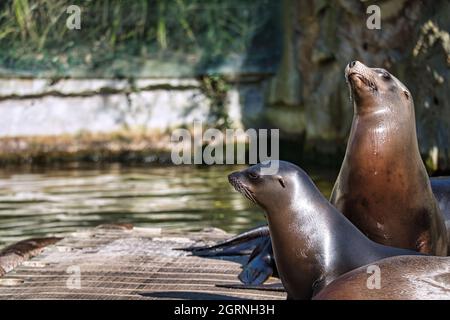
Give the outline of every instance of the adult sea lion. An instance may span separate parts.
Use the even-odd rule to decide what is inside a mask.
[[[369,238],[381,244],[415,250],[423,253],[442,256],[447,255],[447,232],[443,217],[432,191],[429,178],[419,152],[416,130],[413,99],[407,88],[396,78],[384,69],[368,67],[356,60],[346,66],[345,75],[348,82],[354,107],[354,117],[343,163],[329,201]]]
[[[288,162],[276,161],[275,166],[278,165],[278,172],[274,175],[265,175],[260,171],[267,165],[273,168],[275,163],[267,163],[255,165],[242,171],[229,174],[229,180],[236,190],[253,202],[259,205],[266,213],[276,263],[280,277],[290,299],[309,299],[339,276],[351,270],[387,257],[402,255],[411,255],[420,254],[415,251],[381,245],[369,239],[359,230],[343,215],[334,208],[320,192],[305,172],[298,167]]]
[[[450,257],[422,256],[398,256],[381,260],[374,263],[379,269],[379,287],[375,287],[373,279],[368,279],[374,277],[368,271],[368,266],[364,266],[349,272],[341,276],[332,282],[312,299],[321,300],[436,300],[441,299],[450,300]]]

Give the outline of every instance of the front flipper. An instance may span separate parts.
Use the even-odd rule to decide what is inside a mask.
[[[246,265],[244,265],[243,270],[238,277],[244,285],[260,285],[264,283],[270,276],[277,274],[277,271],[274,259],[272,245],[270,237],[269,237],[259,246],[255,248]]]
[[[212,246],[208,246],[184,248],[180,248],[179,250],[190,251],[193,255],[202,256],[224,256],[247,255],[251,254],[254,249],[266,245],[266,242],[270,237],[268,226],[261,226],[245,232],[225,241]]]

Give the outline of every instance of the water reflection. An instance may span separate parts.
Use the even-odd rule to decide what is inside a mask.
[[[169,166],[126,167],[118,165],[112,165],[101,168],[67,168],[13,169],[0,171],[0,246],[32,236],[54,235],[104,223],[119,222],[131,223],[144,227],[156,227],[173,228],[192,231],[211,226],[221,228],[230,232],[239,232],[264,222],[263,216],[257,207],[233,190],[226,179],[229,173],[243,167],[213,166],[199,168],[187,166],[167,167]],[[325,195],[329,194],[336,174],[319,170],[307,170]]]

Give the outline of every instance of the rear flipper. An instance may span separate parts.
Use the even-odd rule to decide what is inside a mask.
[[[265,239],[263,243],[255,248],[250,257],[248,263],[244,265],[243,270],[238,277],[244,285],[261,285],[270,277],[274,275],[278,275],[274,258],[273,253],[272,245],[270,237]]]
[[[268,226],[261,226],[245,232],[225,241],[212,246],[208,246],[184,248],[180,248],[180,250],[189,251],[194,255],[201,256],[223,256],[246,255],[251,254],[255,248],[266,246],[267,238],[270,242],[270,236]]]
[[[238,277],[245,285],[253,285],[255,286],[263,284],[270,276],[278,276],[278,274],[274,258],[271,240],[268,226],[262,226],[250,230],[225,241],[212,246],[181,248],[178,250],[190,251],[193,255],[209,257],[222,256],[250,255],[248,262],[243,266],[243,270]]]

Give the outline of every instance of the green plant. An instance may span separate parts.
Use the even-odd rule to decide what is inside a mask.
[[[209,112],[208,118],[208,122],[212,125],[221,130],[231,127],[231,121],[227,109],[227,102],[228,92],[230,87],[224,77],[220,75],[215,74],[213,75],[206,75],[201,77],[202,91],[209,100],[210,107]]]
[[[67,68],[82,65],[89,61],[91,69],[111,67],[111,62],[116,60],[129,61],[129,56],[141,59],[165,59],[172,57],[188,60],[192,63],[207,62],[219,62],[226,57],[245,54],[255,34],[273,13],[274,2],[267,0],[226,0],[137,0],[131,1],[115,0],[3,0],[0,4],[0,63],[2,67],[37,70],[44,68],[64,73]],[[81,9],[81,30],[70,30],[66,27],[67,7],[72,4],[79,5]]]

